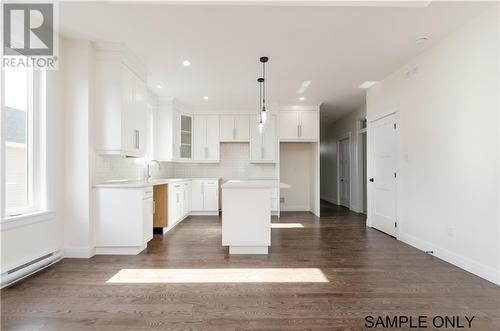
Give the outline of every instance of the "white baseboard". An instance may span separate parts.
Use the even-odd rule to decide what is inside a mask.
[[[96,254],[99,255],[136,255],[143,251],[146,248],[147,244],[142,245],[144,246],[119,247],[96,247]]]
[[[190,216],[217,216],[219,215],[219,211],[192,211],[190,214]]]
[[[96,251],[95,247],[70,247],[64,249],[64,258],[89,258],[93,257],[96,253]]]
[[[490,267],[466,257],[458,255],[448,250],[415,237],[404,233],[399,232],[398,239],[422,251],[433,251],[433,256],[443,260],[469,272],[493,283],[500,286],[500,272],[494,268]]]
[[[285,212],[289,212],[306,211],[308,212],[312,210],[311,209],[309,205],[281,205],[280,210]]]

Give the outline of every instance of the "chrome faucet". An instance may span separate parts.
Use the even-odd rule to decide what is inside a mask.
[[[147,166],[146,179],[147,181],[151,180],[152,175],[151,170],[151,165],[155,163],[156,164],[159,166],[160,166],[160,163],[156,160],[152,160],[148,162]]]

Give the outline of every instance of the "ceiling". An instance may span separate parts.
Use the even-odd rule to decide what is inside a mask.
[[[357,87],[366,80],[380,80],[471,18],[477,15],[491,4],[474,2],[433,2],[427,6],[377,6],[373,2],[366,6],[306,6],[302,6],[240,5],[177,5],[154,2],[140,4],[135,2],[62,2],[59,7],[61,32],[64,36],[88,39],[94,41],[123,43],[142,60],[148,69],[148,86],[161,97],[173,97],[194,111],[248,111],[258,107],[258,86],[256,81],[261,71],[259,56],[268,56],[267,79],[268,103],[275,107],[281,106],[325,104],[330,119],[337,118],[364,103],[364,91]],[[298,90],[304,81],[311,82],[303,94],[306,100],[300,101]],[[426,44],[417,47],[415,40],[424,35],[430,38]],[[183,60],[189,60],[192,66],[184,67]]]

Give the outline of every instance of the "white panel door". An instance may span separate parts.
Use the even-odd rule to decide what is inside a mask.
[[[233,115],[221,115],[220,118],[220,140],[224,142],[232,141],[235,139],[234,135],[235,133],[234,128],[235,130],[235,119]]]
[[[318,122],[318,113],[315,111],[301,111],[299,114],[300,118],[299,135],[299,139],[304,140],[317,140],[319,135]]]
[[[339,155],[338,160],[339,162],[338,166],[339,170],[339,195],[340,205],[345,207],[350,208],[350,167],[349,138],[345,138],[339,142]]]
[[[299,111],[280,111],[280,140],[295,140],[299,138]]]
[[[191,196],[191,207],[192,211],[202,211],[203,209],[203,201],[204,197],[203,186],[204,181],[200,180],[192,180],[191,191],[192,195]]]
[[[218,115],[206,115],[206,151],[204,151],[205,155],[205,160],[210,161],[220,161],[220,143],[219,132],[220,120]]]
[[[396,236],[396,163],[396,155],[397,157],[396,142],[395,116],[394,114],[370,123],[369,133],[371,140],[370,144],[371,162],[369,185],[371,193],[371,210],[369,210],[369,217],[373,227],[392,236]]]
[[[194,160],[206,160],[207,150],[207,115],[195,115],[193,119],[193,154]]]
[[[239,142],[248,142],[249,140],[250,124],[250,116],[248,115],[235,115],[234,118],[234,139],[232,140]]]

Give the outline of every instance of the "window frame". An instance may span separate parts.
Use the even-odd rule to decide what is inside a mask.
[[[2,110],[0,115],[2,131],[1,138],[1,152],[0,173],[2,185],[0,189],[1,201],[1,222],[23,219],[31,215],[35,215],[48,212],[47,194],[46,163],[46,82],[46,70],[35,69],[31,68],[28,72],[27,137],[26,143],[28,168],[27,175],[27,185],[28,207],[14,210],[7,210],[6,205],[6,161],[5,150],[6,144],[4,115],[5,111],[5,71],[2,69],[1,76],[2,95],[1,104]]]

